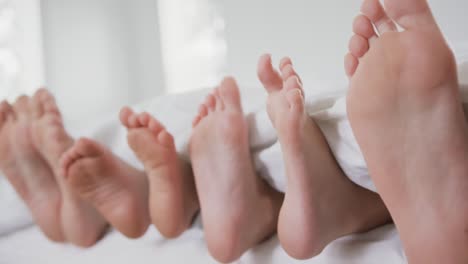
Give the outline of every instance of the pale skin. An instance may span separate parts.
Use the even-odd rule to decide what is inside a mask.
[[[0,104],[0,168],[10,182],[29,207],[36,222],[47,237],[55,242],[67,242],[83,247],[93,246],[106,231],[108,222],[125,235],[131,238],[139,237],[144,234],[150,223],[146,174],[128,165],[98,143],[88,139],[80,139],[76,141],[69,136],[63,126],[59,110],[52,95],[42,88],[32,97],[21,96],[13,106],[5,101]]]
[[[180,159],[176,152],[172,135],[155,119],[147,113],[135,114],[128,108],[123,109],[120,116],[122,124],[128,129],[128,143],[144,165],[146,173],[131,167],[98,143],[89,139],[74,140],[66,133],[53,97],[42,89],[32,98],[21,97],[34,106],[39,97],[49,102],[54,122],[47,122],[41,129],[54,131],[55,137],[45,137],[59,140],[41,143],[52,146],[39,153],[34,145],[21,148],[10,143],[17,132],[8,128],[16,124],[16,115],[37,115],[27,110],[2,102],[0,131],[6,135],[0,145],[8,151],[19,152],[20,156],[13,156],[12,162],[0,164],[7,177],[29,205],[39,225],[48,237],[57,241],[66,241],[83,246],[89,246],[97,242],[108,223],[128,237],[140,237],[152,222],[165,237],[176,238],[189,227],[195,215],[201,209],[208,248],[213,257],[222,262],[235,261],[247,250],[271,236],[278,229],[282,245],[291,256],[304,259],[319,254],[328,243],[344,235],[368,230],[389,221],[388,213],[378,196],[351,183],[337,165],[320,130],[305,113],[302,86],[290,60],[284,59],[280,65],[281,75],[275,71],[268,56],[263,56],[259,64],[259,76],[269,93],[268,110],[282,145],[285,160],[296,165],[288,165],[286,173],[290,183],[283,203],[283,195],[270,187],[255,172],[248,144],[247,126],[240,102],[239,88],[232,78],[227,78],[203,103],[193,122],[194,131],[190,144],[191,165]],[[69,231],[70,223],[64,228],[64,220],[59,217],[63,213],[57,204],[64,203],[60,185],[76,196],[76,201],[88,205],[91,211],[85,211],[76,207],[69,218],[81,221],[89,219],[87,228],[94,234],[86,243],[67,237],[54,238],[54,232]],[[51,187],[36,184],[25,172],[40,168],[37,162],[30,162],[22,156],[32,151],[36,159],[50,161],[41,163],[47,173],[42,173]],[[49,194],[49,200],[38,206],[34,195],[44,192],[53,193],[50,188],[56,192],[56,197]],[[25,119],[26,124],[35,124],[35,119]],[[327,209],[321,209],[320,202],[327,202]],[[13,168],[21,172],[11,176]],[[25,192],[25,184],[32,185]],[[34,142],[32,137],[23,138]],[[299,226],[295,230],[289,226]],[[43,227],[42,222],[50,223]],[[60,180],[64,185],[56,184]],[[332,220],[339,218],[342,222]]]
[[[191,166],[178,158],[171,134],[155,119],[148,114],[136,114],[125,108],[121,114],[122,123],[129,129],[128,142],[145,166],[150,188],[148,217],[167,237],[176,237],[189,227],[196,212],[201,208],[209,250],[217,260],[227,262],[237,259],[242,253],[274,233],[277,226],[281,243],[288,253],[297,258],[307,258],[318,254],[331,241],[344,235],[367,230],[389,221],[389,215],[378,196],[352,184],[338,167],[318,126],[305,114],[302,84],[289,59],[282,60],[279,74],[272,68],[270,56],[263,56],[259,64],[259,77],[269,94],[268,111],[282,147],[288,180],[287,191],[284,198],[260,179],[253,169],[244,119],[237,86],[232,79],[227,79],[206,99],[194,121],[194,132],[191,142]],[[467,233],[466,190],[468,186],[466,160],[468,149],[465,119],[458,96],[457,78],[453,58],[424,0],[386,0],[386,10],[377,1],[366,0],[362,8],[363,15],[355,19],[353,36],[345,63],[346,71],[351,79],[348,107],[351,124],[368,163],[371,176],[395,220],[411,263],[466,263]],[[41,115],[24,109],[24,97],[12,106],[3,102],[0,107],[0,133],[10,140],[0,142],[0,153],[14,153],[13,159],[2,159],[1,168],[30,207],[37,221],[46,234],[57,241],[69,240],[45,223],[53,221],[60,223],[61,185],[56,183],[55,174],[64,176],[81,199],[91,204],[111,223],[125,233],[140,233],[149,223],[121,222],[122,214],[114,213],[116,205],[107,205],[110,200],[129,199],[124,210],[143,215],[145,177],[143,173],[131,168],[95,142],[83,139],[76,142],[61,135],[59,142],[69,142],[56,149],[67,149],[65,154],[37,148],[24,130]],[[72,206],[86,219],[93,219],[95,212]],[[103,219],[90,220],[91,227],[102,232]],[[33,168],[42,180],[39,185],[28,174]],[[107,188],[123,194],[107,199]],[[397,34],[394,20],[406,30]],[[131,231],[125,231],[128,225],[144,227]],[[50,193],[45,203],[40,193]],[[327,200],[327,209],[321,209],[320,203]],[[58,173],[54,168],[57,160],[61,165]],[[25,134],[26,142],[14,138]],[[32,110],[38,105],[33,99]],[[438,165],[429,169],[427,164]],[[17,160],[27,161],[18,165]]]
[[[366,0],[362,7],[363,15],[356,18],[354,26],[355,35],[350,41],[350,51],[345,60],[345,69],[351,79],[348,97],[348,114],[355,135],[368,164],[370,174],[391,214],[399,231],[410,263],[468,263],[468,152],[468,129],[460,100],[455,60],[436,23],[426,0],[384,0],[385,8],[376,0]],[[402,32],[397,31],[397,24],[403,28]]]
[[[286,161],[295,163],[298,168],[287,166],[286,175],[292,179],[284,203],[282,195],[271,188],[254,171],[248,145],[247,125],[241,108],[239,90],[233,79],[228,78],[206,98],[193,122],[194,130],[190,145],[192,169],[177,157],[172,137],[159,122],[147,113],[137,114],[126,108],[121,113],[122,122],[134,136],[128,141],[153,179],[172,178],[175,184],[166,187],[167,196],[182,197],[182,206],[172,207],[186,210],[174,214],[183,217],[171,222],[180,224],[179,232],[186,228],[200,205],[207,243],[211,254],[222,263],[236,260],[247,250],[273,234],[278,227],[282,244],[289,254],[297,258],[307,258],[317,255],[332,241],[347,234],[365,231],[388,222],[390,218],[385,206],[377,195],[353,184],[343,173],[334,159],[320,130],[304,111],[301,85],[290,60],[286,59],[280,64],[281,74],[273,70],[269,56],[263,56],[259,64],[259,76],[269,93],[268,106],[271,119],[278,131],[281,145],[296,147],[283,149]],[[195,177],[195,185],[181,185],[177,182]],[[321,209],[320,202],[327,202],[327,209]],[[295,230],[290,226],[299,226]],[[304,167],[304,162],[311,164]]]
[[[12,106],[5,101],[0,104],[0,168],[7,178],[29,207],[35,220],[43,231],[45,235],[54,241],[62,242],[67,241],[83,247],[91,246],[100,238],[106,227],[106,222],[91,205],[81,200],[63,178],[59,177],[59,158],[62,153],[73,144],[73,140],[64,132],[60,114],[53,98],[47,91],[41,89],[31,98],[24,96],[20,97]]]

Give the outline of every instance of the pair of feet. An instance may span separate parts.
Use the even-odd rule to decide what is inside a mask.
[[[102,146],[95,142],[87,139],[74,140],[65,131],[59,110],[52,95],[42,88],[32,97],[21,96],[12,106],[6,102],[0,103],[0,168],[30,209],[35,221],[47,237],[56,242],[70,242],[79,246],[86,247],[94,245],[104,233],[109,222],[128,237],[139,237],[145,232],[149,224],[147,205],[146,177],[144,173],[133,168],[121,161]]]
[[[56,241],[73,241],[76,245],[89,246],[101,236],[105,228],[106,223],[93,207],[79,198],[72,190],[65,178],[59,176],[61,154],[74,144],[73,140],[64,132],[60,115],[54,100],[46,90],[40,90],[31,98],[22,95],[12,106],[6,102],[0,103],[0,168],[31,210],[36,222],[50,239]]]
[[[302,85],[290,59],[283,59],[280,65],[281,74],[273,68],[270,56],[264,55],[259,62],[259,77],[268,92],[268,111],[272,122],[277,130],[285,161],[288,184],[285,198],[262,180],[255,172],[250,151],[247,124],[242,110],[239,90],[233,78],[227,78],[206,98],[193,122],[193,132],[190,144],[191,168],[178,158],[172,137],[162,124],[147,113],[137,114],[125,107],[121,113],[121,121],[129,129],[128,142],[144,165],[150,180],[150,206],[153,222],[164,235],[166,228],[172,225],[170,236],[177,236],[187,228],[195,213],[200,209],[204,225],[205,236],[210,253],[220,262],[231,262],[240,257],[245,251],[259,243],[278,230],[281,243],[288,253],[297,258],[309,258],[320,253],[328,243],[344,235],[371,229],[389,221],[389,215],[378,195],[354,185],[343,173],[337,164],[320,129],[305,112]],[[165,210],[153,210],[156,208],[166,208],[165,215],[160,214]],[[297,225],[297,229],[290,228]]]

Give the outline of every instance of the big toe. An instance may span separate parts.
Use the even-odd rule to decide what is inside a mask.
[[[61,169],[63,174],[66,175],[68,174],[68,171],[71,165],[77,160],[84,157],[92,157],[102,155],[103,151],[99,144],[92,140],[86,138],[82,138],[75,142],[75,143],[72,147],[63,154],[60,160]]]
[[[265,88],[269,93],[272,92],[280,90],[282,87],[283,81],[279,73],[274,69],[272,63],[270,54],[266,54],[262,56],[261,57],[258,64],[258,75],[259,79]]]
[[[46,89],[42,88],[38,90],[37,90],[31,100],[31,105],[34,118],[41,118],[44,113],[44,109],[42,101],[42,99],[48,91]]]
[[[27,96],[23,95],[19,97],[18,97],[14,104],[13,105],[13,109],[16,115],[19,119],[27,119],[29,118],[31,113],[30,108],[30,98]]]
[[[44,114],[52,114],[60,117],[60,112],[55,100],[54,96],[49,92],[47,90],[43,90],[38,94],[38,98],[40,106],[41,107]]]
[[[225,78],[219,87],[219,94],[226,107],[233,109],[240,110],[241,110],[241,105],[240,92],[238,86],[236,82],[233,78],[229,77]]]
[[[131,128],[130,119],[130,117],[134,115],[134,113],[132,109],[128,107],[123,107],[120,112],[119,115],[119,117],[121,124],[128,128]]]
[[[430,9],[429,5],[427,0],[385,0],[385,5],[387,12],[391,18],[404,28],[407,29],[417,29],[438,30],[438,27]]]

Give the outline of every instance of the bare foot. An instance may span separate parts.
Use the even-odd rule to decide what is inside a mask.
[[[232,78],[227,78],[213,94],[208,96],[206,102],[201,106],[199,115],[195,118],[194,129],[190,145],[190,154],[202,210],[201,210],[209,252],[220,262],[231,262],[240,257],[243,253],[275,232],[279,208],[282,201],[282,195],[275,191],[255,173],[249,148],[247,126],[241,106],[238,87]]]
[[[96,243],[106,228],[106,222],[90,204],[81,200],[73,191],[60,173],[60,157],[66,150],[72,146],[74,141],[65,131],[59,111],[51,94],[42,88],[37,92],[32,100],[32,104],[33,120],[31,124],[31,134],[34,145],[37,150],[48,163],[51,169],[54,174],[62,195],[61,212],[61,219],[63,231],[66,240],[79,246],[88,247]]]
[[[346,60],[347,73],[352,76],[348,98],[348,112],[351,124],[359,144],[366,158],[370,173],[398,228],[410,263],[468,263],[468,257],[468,175],[468,130],[460,101],[456,68],[454,58],[441,33],[425,0],[385,0],[386,10],[375,0],[366,0],[362,8],[364,15],[356,20],[355,31],[357,35]],[[397,33],[394,21],[405,30]],[[380,36],[372,29],[374,24]]]
[[[128,108],[124,108],[121,112],[120,117],[122,124],[128,128],[128,143],[139,159],[143,163],[148,176],[150,189],[149,198],[149,208],[152,222],[165,237],[170,238],[174,238],[178,236],[190,226],[195,215],[199,208],[198,200],[194,182],[193,174],[189,165],[179,159],[175,149],[174,140],[171,134],[155,119],[147,113],[136,114]]]
[[[320,129],[305,111],[302,84],[293,67],[290,59],[286,58],[281,61],[281,75],[272,68],[270,55],[265,55],[259,61],[259,77],[269,94],[268,101],[268,112],[272,122],[277,131],[283,153],[288,181],[287,189],[284,202],[280,212],[278,231],[280,241],[287,252],[294,258],[305,259],[318,255],[331,241],[348,234],[365,231],[388,222],[390,217],[383,203],[377,194],[362,188],[352,183],[344,174],[337,163]]]
[[[33,118],[32,110],[30,106],[30,98],[23,96],[18,99],[13,107],[4,100],[0,105],[0,169],[5,175],[12,185],[28,206],[32,214],[35,221],[47,237],[52,240],[58,242],[63,242],[65,239],[62,229],[60,215],[61,195],[53,174],[49,166],[33,145],[31,138],[31,132],[30,125]]]
[[[88,139],[80,139],[67,151],[62,155],[61,162],[62,173],[65,177],[72,188],[80,197],[94,206],[112,226],[128,237],[133,238],[137,238],[144,235],[149,225],[148,200],[148,195],[146,175],[142,172],[132,167],[117,157],[107,149],[96,142]]]

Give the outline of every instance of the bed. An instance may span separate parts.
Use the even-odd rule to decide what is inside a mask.
[[[194,223],[193,227],[176,240],[165,240],[152,226],[144,237],[133,241],[125,238],[116,231],[110,231],[96,246],[86,250],[69,245],[55,244],[48,241],[32,223],[27,211],[4,179],[0,179],[0,211],[4,212],[0,220],[0,256],[0,264],[14,264],[38,263],[127,263],[131,262],[142,263],[215,263],[208,253],[203,237],[203,230],[199,219]],[[398,235],[393,225],[388,225],[368,233],[346,237],[333,242],[321,255],[304,263],[387,263],[391,264],[406,263]],[[198,105],[209,90],[203,90],[182,95],[171,95],[159,97],[136,107],[138,109],[151,109],[165,123],[170,131],[176,135],[178,146],[184,146],[185,134],[190,132],[184,123],[189,123]],[[119,126],[116,117],[106,117],[99,118],[84,129],[69,128],[76,135],[92,137],[107,145],[122,158],[136,166],[141,166],[132,155],[125,143],[125,130]],[[246,253],[237,263],[302,263],[291,258],[283,251],[276,237],[272,238]],[[244,108],[248,114],[264,107],[265,94],[261,88],[257,87],[250,89],[242,89]]]
[[[34,225],[25,207],[5,180],[0,176],[0,260],[0,264],[17,264],[42,263],[46,264],[65,263],[116,263],[217,263],[209,255],[203,237],[203,231],[200,219],[196,220],[192,228],[186,232],[178,239],[166,240],[152,226],[142,239],[130,240],[111,229],[96,246],[89,249],[80,249],[70,245],[56,244],[48,241]],[[398,264],[407,262],[396,230],[393,225],[388,225],[363,234],[353,235],[339,239],[332,243],[318,257],[305,261],[296,261],[286,255],[275,236],[246,253],[237,263],[304,263],[319,264],[323,263]],[[185,145],[186,135],[190,133],[185,124],[191,121],[193,113],[208,91],[204,90],[180,95],[166,95],[137,106],[138,109],[154,108],[162,122],[166,124],[171,132],[181,136],[176,145],[180,147]],[[118,125],[117,115],[97,118],[84,127],[68,128],[74,136],[88,136],[104,143],[125,160],[136,166],[141,166],[130,152],[125,143],[125,130]],[[299,68],[310,71],[325,67],[334,69],[328,76],[334,76],[339,79],[345,76],[334,74],[342,71],[339,62],[345,50],[339,52],[333,46],[326,52],[327,46],[315,49],[312,58],[300,56],[311,46],[306,41],[293,57],[299,57]],[[454,18],[447,15],[454,10],[444,6],[459,6],[457,1],[434,1],[429,2],[438,7],[436,13],[445,23],[444,29],[452,29],[451,38],[459,60],[468,61],[468,42],[457,32],[456,27],[449,27]],[[254,54],[242,54],[249,59],[245,59],[240,54],[231,54],[230,69],[251,86],[253,75],[247,78],[254,67],[244,69],[245,65],[253,65],[258,53],[256,49]],[[245,112],[253,112],[264,106],[264,93],[257,87],[242,90]],[[328,36],[325,45],[329,43],[340,43],[349,37],[349,32],[340,31],[336,36]],[[350,11],[341,19],[349,23],[357,10],[357,3],[344,6]],[[336,56],[324,66],[321,59],[314,58],[319,53],[330,54],[332,49]],[[468,68],[466,63],[460,80],[464,83],[468,83]],[[313,88],[321,87],[314,92],[329,91],[329,86],[320,83]],[[347,86],[343,82],[332,87],[340,86],[339,93]],[[271,47],[275,54],[284,55],[276,51],[285,49]],[[313,77],[305,76],[305,81],[310,85]],[[174,117],[174,109],[180,110],[181,115]],[[463,93],[464,101],[468,101],[468,93]],[[309,25],[305,25],[302,31],[310,30]],[[316,40],[308,38],[307,41],[317,44]],[[240,40],[238,35],[228,37]],[[312,67],[307,66],[305,61],[310,61]],[[456,8],[460,14],[463,8]],[[322,22],[315,27],[323,27]],[[180,75],[174,75],[172,79],[176,79]],[[334,10],[336,4],[330,3]],[[255,46],[255,43],[243,43]],[[317,8],[316,13],[323,12]],[[467,17],[462,14],[456,17]],[[319,21],[324,17],[318,16]]]

